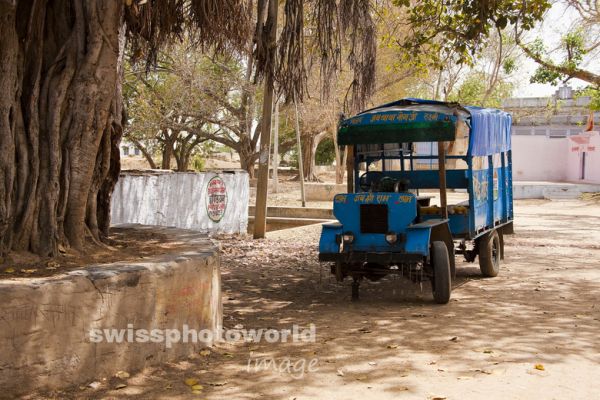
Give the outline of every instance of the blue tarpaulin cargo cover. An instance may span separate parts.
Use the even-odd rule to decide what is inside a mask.
[[[484,156],[507,151],[511,149],[511,131],[512,119],[510,114],[500,110],[469,106],[465,108],[470,112],[471,137],[469,143],[469,154],[473,156]]]

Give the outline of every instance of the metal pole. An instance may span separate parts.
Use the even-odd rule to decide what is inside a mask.
[[[347,193],[353,193],[354,191],[354,145],[346,145],[346,160],[347,182]]]
[[[274,125],[273,130],[274,130],[273,139],[273,155],[272,178],[272,189],[273,193],[278,193],[278,176],[279,156],[278,152],[279,136],[279,105],[278,101],[275,101],[274,121]]]
[[[440,191],[440,203],[442,211],[442,218],[448,219],[447,203],[446,184],[445,150],[444,146],[444,142],[438,142],[438,167],[439,171]]]
[[[269,167],[271,132],[271,122],[273,103],[274,81],[274,75],[272,67],[266,72],[265,87],[263,101],[263,112],[261,131],[259,155],[259,165],[255,209],[254,232],[254,239],[264,238],[266,231],[267,204],[269,172]],[[274,47],[276,44],[276,38],[278,3],[276,0],[270,0],[269,4],[267,21],[272,21],[268,31],[269,36],[268,43],[270,51],[274,51]]]
[[[300,136],[299,116],[297,104],[295,94],[294,97],[295,114],[296,118],[295,121],[296,135],[298,156],[299,172],[301,193],[301,197],[302,207],[306,207],[305,193],[304,184],[304,180],[303,161]]]

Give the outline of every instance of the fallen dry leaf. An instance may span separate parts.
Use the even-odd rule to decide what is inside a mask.
[[[545,367],[541,364],[535,364],[534,368],[537,370],[544,371],[545,371]]]
[[[492,371],[483,369],[477,369],[473,370],[473,371],[489,375],[493,374],[492,373]]]
[[[115,378],[116,377],[120,379],[126,379],[130,377],[130,374],[127,372],[123,371],[119,371],[115,374]]]
[[[186,378],[184,382],[187,386],[191,386],[190,387],[198,384],[198,379],[194,378]]]
[[[60,264],[55,261],[49,261],[46,265],[46,269],[50,270],[54,270],[58,268]]]
[[[20,271],[23,273],[28,274],[32,274],[36,272],[36,270],[34,269],[21,269]]]

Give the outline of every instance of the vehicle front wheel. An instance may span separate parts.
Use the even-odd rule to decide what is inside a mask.
[[[451,274],[450,261],[447,247],[443,241],[437,241],[432,243],[431,253],[431,259],[433,268],[432,289],[434,299],[437,304],[445,304],[449,302],[451,293]]]
[[[499,274],[501,254],[501,249],[500,240],[498,232],[495,230],[480,239],[479,246],[479,263],[481,272],[484,277],[495,277]]]

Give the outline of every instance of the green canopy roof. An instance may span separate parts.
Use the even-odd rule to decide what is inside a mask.
[[[458,109],[455,104],[444,103],[416,104],[396,102],[363,112],[342,122],[338,132],[338,144],[343,145],[422,142],[453,141],[455,137]],[[460,113],[465,113],[461,109]]]

